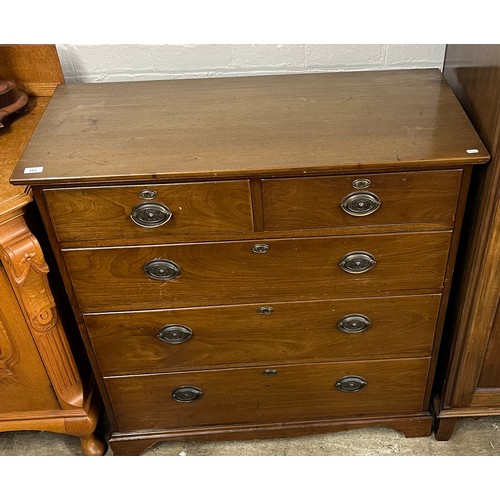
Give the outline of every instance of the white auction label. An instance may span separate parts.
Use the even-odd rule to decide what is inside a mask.
[[[24,174],[40,173],[43,172],[44,168],[43,166],[40,166],[36,167],[29,167],[24,169]]]

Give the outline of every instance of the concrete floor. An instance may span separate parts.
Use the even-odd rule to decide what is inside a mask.
[[[450,440],[446,442],[438,442],[432,437],[407,439],[401,434],[393,430],[384,428],[371,428],[306,437],[268,440],[213,442],[162,443],[148,450],[144,455],[153,456],[174,456],[178,455],[197,456],[389,456],[500,456],[500,417],[485,417],[477,419],[463,419],[458,422]],[[0,456],[76,456],[81,455],[79,440],[75,437],[44,432],[21,431],[0,433]],[[113,455],[109,448],[106,455]]]

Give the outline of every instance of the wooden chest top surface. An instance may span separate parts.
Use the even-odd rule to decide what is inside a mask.
[[[310,74],[167,81],[60,85],[10,180],[15,184],[45,185],[115,183],[137,180],[168,180],[311,174],[354,171],[363,168],[386,170],[415,166],[485,163],[489,155],[439,70],[403,70],[394,71]],[[30,167],[44,167],[42,172],[24,173]]]

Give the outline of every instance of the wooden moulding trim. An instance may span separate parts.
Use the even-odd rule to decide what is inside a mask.
[[[93,404],[92,397],[96,398],[94,392],[91,387],[86,396],[83,406],[79,408],[52,410],[35,410],[0,413],[0,429],[7,430],[3,427],[13,427],[13,421],[21,421],[25,422],[34,421],[39,422],[53,419],[76,418],[85,418],[89,413]]]
[[[81,408],[84,403],[83,385],[68,343],[47,278],[49,270],[38,242],[29,230],[23,217],[17,216],[0,225],[0,257],[24,315],[59,402],[63,408],[74,407]]]
[[[304,435],[309,434],[315,431],[320,432],[329,432],[324,428],[330,428],[333,426],[345,427],[346,429],[359,427],[372,426],[386,426],[390,427],[398,423],[417,422],[426,421],[431,418],[430,412],[423,412],[418,414],[389,415],[386,417],[364,417],[330,420],[304,421],[246,425],[242,424],[236,425],[206,426],[191,428],[187,428],[152,431],[114,432],[111,437],[111,440],[125,439],[134,439],[160,437],[176,439],[178,437],[195,437],[242,432],[263,432],[268,431],[273,432],[291,430],[303,431]]]
[[[31,195],[23,194],[18,195],[18,196],[11,198],[4,202],[0,201],[0,225],[12,218],[20,216],[20,210],[32,201]]]
[[[433,412],[437,418],[441,419],[446,418],[468,418],[492,416],[500,416],[500,407],[483,406],[465,407],[443,408],[442,403],[439,397],[435,395],[433,402]]]
[[[163,441],[176,440],[188,441],[201,439],[206,440],[262,439],[313,435],[369,427],[387,427],[403,433],[407,437],[423,437],[431,435],[432,417],[428,411],[420,414],[404,415],[391,415],[386,417],[315,421],[275,423],[271,424],[220,426],[166,430],[123,433],[117,432],[112,433],[109,442],[115,454],[133,454],[142,453],[154,445]]]
[[[37,430],[53,432],[78,436],[86,436],[94,431],[99,417],[100,401],[98,397],[94,391],[89,391],[83,407],[79,409],[65,410],[46,410],[19,412],[13,412],[0,414],[0,432],[22,430]]]
[[[37,177],[33,174],[27,179],[25,175],[20,175],[20,165],[13,173],[11,180],[13,185],[27,185],[41,187],[58,188],[101,186],[104,182],[108,188],[113,185],[148,184],[170,182],[189,182],[235,180],[254,178],[267,178],[332,176],[331,175],[366,173],[387,173],[405,171],[418,171],[451,168],[461,168],[474,165],[480,165],[485,163],[489,160],[489,156],[467,162],[463,159],[452,160],[448,158],[440,160],[425,161],[419,160],[400,162],[368,163],[364,164],[320,165],[306,169],[298,167],[264,168],[253,168],[233,170],[186,172],[131,174],[122,174],[94,177],[45,177],[41,175]]]

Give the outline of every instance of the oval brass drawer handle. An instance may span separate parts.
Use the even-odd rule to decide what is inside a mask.
[[[176,279],[180,275],[181,271],[180,267],[174,262],[169,260],[161,259],[155,259],[145,263],[143,270],[146,276],[152,279],[163,281],[170,281]]]
[[[368,271],[374,267],[376,263],[374,256],[367,252],[359,251],[351,252],[345,255],[340,262],[339,265],[344,271],[348,273],[355,274],[363,273]]]
[[[180,344],[188,341],[192,337],[193,333],[192,329],[183,325],[174,324],[170,324],[162,327],[157,334],[158,339],[168,344]]]
[[[367,316],[360,314],[350,314],[343,317],[338,321],[337,326],[338,329],[345,333],[351,334],[352,333],[360,333],[368,329],[371,325],[371,321]]]
[[[336,381],[336,388],[343,392],[357,392],[364,388],[368,384],[362,377],[358,376],[346,376]]]
[[[169,222],[173,215],[170,209],[164,204],[157,202],[144,202],[146,203],[141,203],[132,208],[131,218],[134,223],[141,227],[148,228],[152,228],[161,226]]]
[[[200,388],[193,386],[182,386],[173,390],[171,394],[173,399],[178,402],[188,403],[195,401],[203,396],[203,392]]]
[[[381,207],[381,202],[378,196],[372,192],[364,191],[352,193],[343,198],[341,202],[341,208],[348,214],[352,216],[367,216],[377,211]]]

